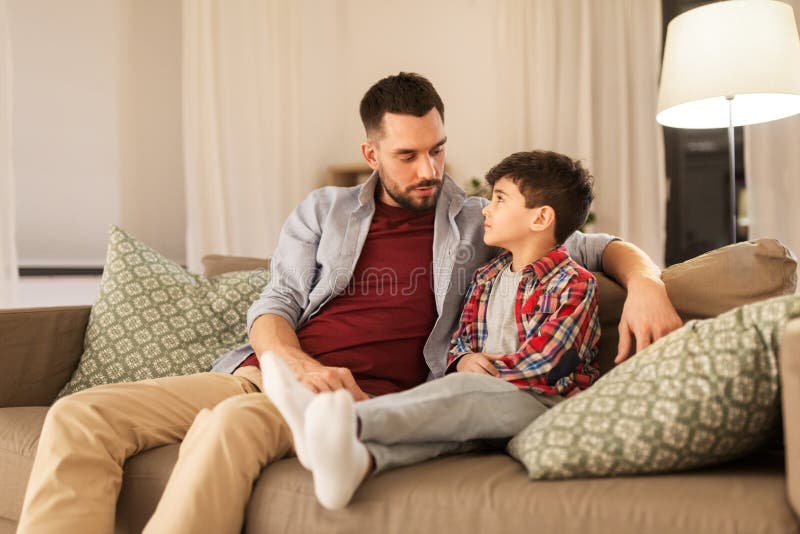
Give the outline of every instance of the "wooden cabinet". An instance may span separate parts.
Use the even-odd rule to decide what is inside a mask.
[[[347,164],[333,165],[328,167],[329,179],[328,185],[347,187],[357,185],[366,181],[372,175],[372,169],[365,163],[355,163],[351,164]]]

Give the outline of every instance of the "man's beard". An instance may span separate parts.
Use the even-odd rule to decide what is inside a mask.
[[[396,203],[402,207],[410,211],[421,212],[427,211],[435,207],[436,203],[441,192],[443,181],[439,179],[425,180],[417,183],[403,190],[394,182],[390,180],[386,182],[380,170],[378,172],[379,184]],[[412,198],[411,194],[414,189],[424,187],[432,187],[436,187],[435,194],[417,199]]]

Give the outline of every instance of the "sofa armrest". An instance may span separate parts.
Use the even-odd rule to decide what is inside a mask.
[[[790,504],[796,514],[800,515],[800,412],[800,358],[800,319],[794,319],[788,323],[782,338],[780,346],[780,368],[782,396],[782,405],[785,447],[787,491]]]
[[[82,353],[84,336],[90,313],[91,306],[72,306],[68,307],[56,307],[0,310],[0,407],[47,405],[51,404],[60,390],[67,382],[77,366]]]

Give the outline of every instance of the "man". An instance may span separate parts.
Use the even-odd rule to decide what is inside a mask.
[[[420,76],[402,73],[377,82],[363,98],[360,111],[367,135],[361,153],[375,172],[366,184],[352,188],[326,188],[313,192],[288,218],[271,261],[272,280],[248,313],[249,344],[221,357],[209,373],[90,388],[59,400],[47,414],[23,506],[18,532],[112,532],[124,461],[132,455],[165,444],[181,442],[179,457],[146,532],[239,532],[252,486],[264,465],[292,451],[289,428],[261,390],[258,356],[269,350],[278,355],[311,392],[348,389],[356,400],[408,388],[444,373],[449,338],[455,328],[466,287],[476,267],[488,261],[496,251],[483,245],[482,209],[486,200],[467,196],[444,172],[446,145],[443,104],[431,83]],[[653,263],[639,249],[608,236],[575,234],[566,241],[571,256],[591,270],[601,268],[629,289],[623,313],[618,361],[629,356],[631,331],[640,349],[680,324]]]

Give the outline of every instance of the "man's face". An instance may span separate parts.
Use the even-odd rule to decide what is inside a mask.
[[[381,131],[372,133],[369,140],[362,144],[362,153],[372,169],[378,171],[381,185],[380,199],[386,204],[414,211],[425,211],[434,207],[441,191],[445,159],[445,147],[446,139],[443,123],[439,111],[434,108],[422,117],[402,114],[386,113],[383,118]]]

